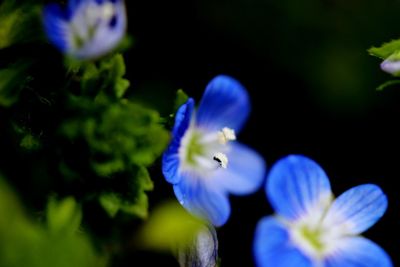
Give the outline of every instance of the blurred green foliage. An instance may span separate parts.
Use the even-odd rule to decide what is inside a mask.
[[[97,267],[106,266],[107,259],[103,256],[100,257],[93,248],[86,234],[78,230],[81,222],[81,210],[73,198],[67,198],[60,201],[51,198],[43,223],[31,218],[25,211],[16,195],[5,182],[2,176],[0,179],[0,266],[5,267],[18,267],[22,266],[41,267],[55,267],[53,266],[66,267],[72,266],[81,267]]]
[[[0,4],[0,130],[0,142],[5,158],[0,163],[0,169],[5,175],[0,180],[0,267],[93,266],[107,266],[117,254],[124,250],[122,239],[129,239],[121,229],[131,224],[147,219],[149,206],[147,192],[153,190],[153,182],[147,169],[154,165],[169,141],[169,132],[165,128],[165,119],[155,110],[132,98],[125,97],[131,82],[125,78],[126,68],[123,55],[119,53],[132,44],[132,38],[126,37],[117,50],[103,58],[93,61],[75,61],[60,54],[44,40],[41,24],[41,1],[22,1],[6,0]],[[20,200],[7,184],[15,188]],[[102,217],[102,224],[92,218]],[[21,168],[15,169],[16,161]]]
[[[43,38],[43,34],[41,32],[37,33],[33,28],[39,28],[41,21],[40,17],[41,7],[34,1],[27,0],[23,1],[11,0],[7,0],[0,3],[0,49],[8,47],[17,43],[24,43]],[[32,31],[27,31],[28,27]]]
[[[383,44],[379,47],[372,47],[367,51],[373,56],[374,56],[378,57],[382,59],[385,59],[391,56],[396,54],[396,53],[400,52],[400,40],[393,40],[393,41],[386,43]],[[400,55],[396,55],[397,57]]]
[[[32,77],[25,75],[25,73],[30,63],[24,62],[19,62],[14,64],[9,67],[0,70],[0,106],[8,107],[18,101],[19,95],[21,90],[28,84]]]
[[[138,242],[142,248],[159,250],[162,251],[173,251],[181,247],[185,247],[193,242],[193,238],[197,236],[198,232],[205,228],[205,221],[199,219],[194,217],[185,210],[178,202],[170,200],[161,204],[153,210],[147,222],[139,231],[136,242]]]

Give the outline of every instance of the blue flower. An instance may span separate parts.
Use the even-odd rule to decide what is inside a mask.
[[[50,41],[59,49],[64,53],[79,59],[89,59],[96,58],[103,55],[113,49],[118,44],[125,33],[127,22],[124,0],[69,0],[67,7],[64,10],[60,5],[54,4],[47,5],[44,10],[44,25],[45,31]]]
[[[384,213],[387,207],[387,198],[378,186],[370,184],[356,186],[345,192],[334,201],[328,178],[325,173],[317,163],[305,157],[292,155],[281,160],[275,164],[268,175],[266,187],[267,195],[272,206],[276,210],[277,215],[263,218],[258,224],[255,235],[254,246],[254,253],[257,266],[294,267],[392,267],[391,260],[384,250],[371,241],[359,235],[378,221]]]
[[[180,203],[190,212],[209,221],[216,226],[221,226],[226,222],[230,214],[230,205],[228,199],[228,193],[240,195],[246,194],[256,191],[262,183],[265,173],[265,163],[262,157],[250,148],[235,141],[237,132],[239,132],[248,117],[250,110],[249,98],[245,89],[239,82],[228,76],[217,76],[208,84],[197,111],[194,107],[194,100],[190,99],[178,109],[175,119],[175,124],[172,132],[173,138],[163,157],[162,167],[164,176],[169,183],[173,184],[175,194]]]

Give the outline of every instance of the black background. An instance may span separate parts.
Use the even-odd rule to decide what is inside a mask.
[[[218,74],[228,74],[239,80],[249,91],[252,102],[252,111],[249,121],[239,137],[240,141],[249,145],[263,155],[269,167],[280,158],[290,154],[301,154],[311,157],[322,166],[330,178],[333,191],[336,196],[356,185],[367,183],[377,183],[388,195],[389,207],[383,218],[363,235],[382,246],[392,258],[396,267],[400,262],[398,255],[400,212],[397,182],[399,178],[400,118],[400,92],[398,88],[390,88],[381,92],[374,89],[381,83],[392,78],[379,69],[379,60],[368,55],[366,50],[371,46],[399,37],[398,23],[399,1],[379,0],[372,1],[344,0],[331,1],[315,0],[232,0],[158,1],[127,1],[129,18],[129,33],[134,37],[134,46],[125,54],[132,94],[157,107],[163,115],[168,114],[170,105],[164,99],[171,99],[176,89],[181,88],[198,101],[208,81]],[[254,229],[259,219],[273,213],[262,188],[255,194],[243,197],[231,196],[232,214],[227,224],[218,229],[219,251],[223,266],[253,266],[252,247]],[[164,179],[159,170],[154,169],[155,191],[150,194],[152,207],[164,198],[174,198],[172,188]],[[145,254],[143,266],[159,264],[163,266],[176,266],[175,262],[164,255],[149,256]]]

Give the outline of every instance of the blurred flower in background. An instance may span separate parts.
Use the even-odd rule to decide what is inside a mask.
[[[400,62],[398,59],[394,58],[387,58],[389,59],[385,59],[380,65],[381,69],[386,72],[393,75],[398,76],[400,72]]]
[[[190,99],[180,107],[177,113],[173,130],[173,138],[163,157],[163,172],[167,181],[174,185],[174,192],[180,203],[189,211],[209,221],[216,226],[224,225],[230,214],[230,205],[228,199],[228,193],[239,194],[248,194],[257,190],[262,182],[266,171],[264,161],[260,155],[251,149],[236,142],[236,137],[235,133],[239,132],[248,117],[250,110],[249,98],[245,89],[239,82],[228,76],[217,76],[208,84],[197,111],[194,110],[194,100]]]
[[[46,33],[50,41],[62,52],[79,59],[87,59],[99,57],[115,48],[125,34],[127,24],[127,20],[124,1],[122,0],[70,0],[66,9],[56,4],[50,4],[45,7],[44,12],[44,24]]]
[[[378,186],[370,184],[361,185],[351,188],[334,200],[328,178],[320,166],[313,161],[305,157],[291,155],[277,162],[272,168],[267,180],[266,191],[271,204],[277,213],[277,217],[266,217],[259,222],[255,235],[254,250],[257,266],[294,267],[308,267],[327,266],[331,267],[354,266],[374,266],[387,267],[392,266],[391,260],[384,250],[371,241],[358,235],[377,222],[387,209],[387,197]]]
[[[180,206],[176,201],[166,201],[155,208],[147,221],[141,228],[136,241],[139,247],[143,249],[168,252],[174,254],[181,267],[191,266],[206,267],[213,267],[217,266],[218,259],[218,242],[216,230],[204,221],[194,217]]]

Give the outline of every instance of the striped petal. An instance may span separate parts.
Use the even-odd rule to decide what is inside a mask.
[[[267,196],[271,204],[278,214],[290,220],[295,220],[310,215],[317,219],[322,215],[330,203],[332,195],[329,181],[325,173],[319,165],[312,160],[303,156],[295,155],[291,155],[280,160],[273,166],[267,178],[266,188]]]
[[[340,231],[342,233],[346,235],[351,234],[355,235],[361,233],[369,228],[374,224],[382,217],[386,210],[388,205],[387,197],[378,186],[371,184],[364,184],[366,185],[361,185],[348,190],[341,195],[334,201],[327,214],[324,220],[324,224],[328,227],[337,227]]]
[[[246,121],[250,112],[250,106],[249,97],[245,88],[237,81],[230,77],[221,75],[214,78],[208,85],[199,105],[197,116],[197,123],[199,127],[206,128],[210,130],[219,130],[224,127],[228,127],[238,132]]]
[[[286,228],[276,219],[270,216],[262,219],[258,224],[256,229],[253,249],[255,258],[256,266],[261,267],[312,267],[314,266],[310,259],[303,254],[298,248],[291,243],[289,234]]]

